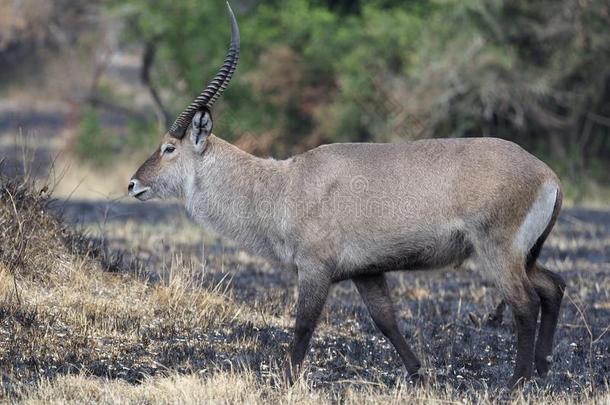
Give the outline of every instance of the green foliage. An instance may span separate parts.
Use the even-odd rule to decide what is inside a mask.
[[[130,120],[127,124],[127,136],[121,149],[129,152],[141,150],[144,148],[151,148],[157,145],[159,141],[159,129],[155,122],[143,120]]]
[[[388,89],[381,85],[388,78],[406,76],[415,60],[417,45],[426,17],[436,6],[428,2],[360,2],[357,13],[341,13],[329,2],[294,0],[279,2],[259,2],[248,8],[235,3],[242,34],[242,54],[237,76],[217,108],[216,131],[232,140],[249,135],[274,138],[270,152],[282,155],[296,152],[315,143],[350,139],[371,140],[390,139],[392,134],[390,111],[374,106],[386,98]],[[115,1],[112,10],[128,20],[128,39],[136,41],[156,40],[159,45],[159,63],[155,66],[156,82],[174,96],[171,102],[175,114],[197,94],[205,83],[216,71],[225,55],[229,34],[224,1],[211,2],[160,0],[153,2],[143,0]]]
[[[100,123],[97,111],[93,108],[88,108],[83,111],[80,117],[78,124],[78,132],[73,146],[76,156],[83,160],[88,162],[95,166],[102,166],[109,163],[113,154],[117,151],[116,137],[105,134]]]
[[[428,58],[435,60],[439,69],[431,75],[421,71],[417,78],[423,84],[418,94],[443,94],[443,96],[425,99],[424,108],[429,111],[441,111],[427,120],[426,135],[495,136],[510,139],[541,155],[550,156],[570,181],[577,182],[582,174],[595,172],[595,161],[602,160],[607,166],[610,153],[610,72],[610,46],[607,40],[610,36],[610,7],[606,1],[594,0],[586,4],[573,0],[515,1],[474,0],[460,4],[456,3],[436,14],[446,28],[439,28],[438,20],[429,26],[430,34],[453,32],[456,36],[431,52],[427,48]]]
[[[513,140],[537,154],[552,157],[574,182],[581,173],[595,171],[595,161],[609,162],[610,150],[610,9],[607,1],[545,0],[539,2],[498,0],[285,0],[279,1],[233,0],[242,31],[242,56],[236,77],[216,108],[215,132],[233,141],[248,137],[259,143],[258,152],[284,156],[327,141],[388,141],[436,136],[497,136]],[[134,42],[154,41],[160,46],[153,79],[170,97],[171,113],[178,113],[216,72],[223,59],[229,34],[224,1],[112,0],[109,9],[126,20],[127,40]]]

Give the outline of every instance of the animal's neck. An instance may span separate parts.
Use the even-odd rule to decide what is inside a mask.
[[[187,210],[196,221],[241,244],[258,254],[278,259],[275,240],[283,239],[279,223],[281,223],[281,208],[287,182],[287,162],[255,157],[212,135],[203,156],[194,169],[185,193]]]

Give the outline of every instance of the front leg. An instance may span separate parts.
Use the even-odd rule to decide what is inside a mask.
[[[421,363],[408,344],[404,336],[401,334],[397,323],[395,311],[391,298],[385,275],[380,274],[376,275],[355,277],[353,280],[373,320],[378,328],[396,349],[402,360],[410,378],[419,382],[423,382],[423,378],[420,372]]]
[[[313,270],[305,268],[299,270],[297,311],[290,367],[287,371],[287,375],[289,383],[293,383],[293,377],[298,375],[301,366],[317,323],[319,317],[326,301],[331,283],[330,278],[322,271],[318,269]]]

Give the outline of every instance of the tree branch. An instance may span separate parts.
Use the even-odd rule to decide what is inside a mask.
[[[164,106],[160,96],[151,79],[151,71],[156,55],[156,46],[155,39],[152,39],[145,44],[145,48],[142,57],[142,61],[140,73],[140,77],[142,82],[147,89],[153,101],[154,111],[157,118],[158,124],[161,130],[164,131],[168,128],[169,120],[169,114]]]

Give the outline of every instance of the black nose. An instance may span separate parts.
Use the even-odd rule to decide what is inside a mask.
[[[133,180],[131,181],[130,182],[128,186],[128,192],[132,192],[135,186],[135,182]]]

